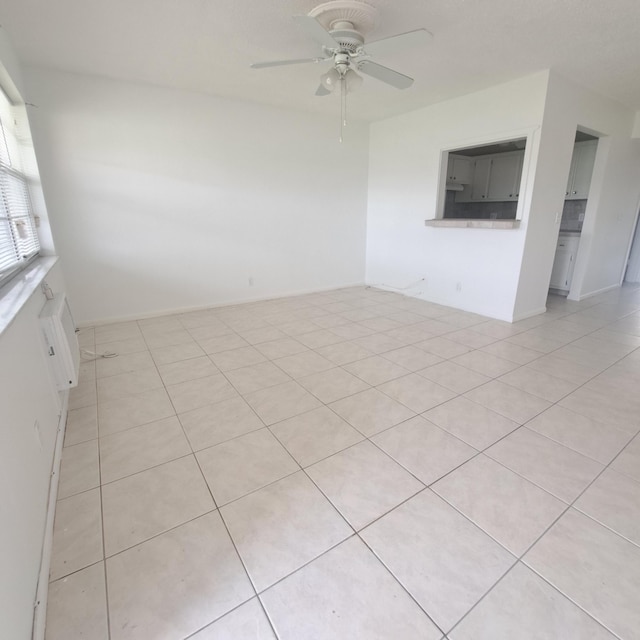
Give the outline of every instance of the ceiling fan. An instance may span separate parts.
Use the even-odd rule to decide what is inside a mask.
[[[363,84],[363,77],[356,72],[367,75],[398,89],[406,89],[414,83],[413,78],[372,61],[371,57],[394,52],[428,42],[432,36],[426,29],[419,29],[371,42],[365,42],[365,35],[376,25],[377,11],[374,6],[357,0],[335,0],[319,5],[307,15],[294,16],[294,20],[321,48],[321,55],[313,58],[281,60],[253,63],[251,67],[257,69],[297,64],[331,62],[331,68],[321,75],[319,85],[315,95],[320,96],[330,95],[336,87],[340,85],[343,105],[342,124],[346,124],[346,94],[355,90]]]

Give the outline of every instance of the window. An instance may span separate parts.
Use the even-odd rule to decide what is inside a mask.
[[[0,286],[28,264],[30,260],[38,254],[40,247],[29,192],[28,178],[25,174],[20,155],[20,135],[12,103],[0,89]]]
[[[514,220],[516,216],[521,185],[526,138],[519,138],[512,140],[505,140],[486,145],[459,149],[449,151],[445,159],[447,170],[445,181],[445,195],[441,218],[447,219]]]

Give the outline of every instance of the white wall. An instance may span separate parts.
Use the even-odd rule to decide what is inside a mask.
[[[333,119],[197,94],[39,69],[27,69],[28,99],[39,106],[31,112],[32,126],[56,244],[61,255],[74,310],[80,322],[145,315],[169,310],[225,303],[358,283],[364,281],[368,125],[351,121],[342,145],[338,142],[339,104]]]
[[[512,318],[523,248],[531,204],[533,172],[537,158],[538,129],[542,121],[548,73],[540,73],[374,124],[371,128],[367,249],[367,283],[388,286],[425,299],[507,320]],[[524,172],[525,187],[521,192],[520,202],[522,225],[519,229],[503,230],[424,227],[424,220],[436,217],[441,154],[443,149],[468,146],[499,139],[518,137],[524,133],[532,134],[528,157],[530,161]]]
[[[27,640],[31,638],[35,599],[39,573],[56,436],[60,420],[61,398],[51,383],[38,317],[46,299],[38,288],[0,337],[0,621],[0,636],[15,640]],[[0,27],[0,83],[12,93],[12,98],[24,93],[18,62],[5,32]],[[47,226],[46,211],[37,178],[37,167],[33,157],[29,157],[31,174],[34,179],[32,197],[42,219],[42,240],[48,252],[53,251]],[[55,292],[65,291],[61,269],[57,264],[46,278]],[[6,312],[7,301],[2,299],[5,290],[0,290],[0,304]],[[33,427],[38,421],[39,435]]]
[[[532,210],[523,259],[515,311],[515,317],[523,317],[544,306],[556,246],[558,229],[555,214],[562,209],[576,130],[578,126],[600,137],[570,295],[570,299],[580,299],[619,285],[623,276],[628,249],[640,197],[640,141],[631,139],[634,116],[633,112],[610,100],[576,85],[566,78],[552,73],[550,77],[542,131]]]

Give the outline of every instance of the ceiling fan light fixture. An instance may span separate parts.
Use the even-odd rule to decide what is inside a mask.
[[[329,91],[333,91],[339,83],[341,78],[340,74],[336,68],[332,68],[322,75],[320,79],[322,85]]]

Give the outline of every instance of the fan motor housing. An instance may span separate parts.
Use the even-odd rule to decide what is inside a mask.
[[[354,29],[346,29],[342,28],[332,30],[329,32],[333,38],[337,41],[342,49],[353,53],[364,45],[364,37]]]

